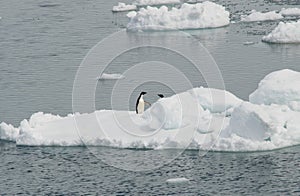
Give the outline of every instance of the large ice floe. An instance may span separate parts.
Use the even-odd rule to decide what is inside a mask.
[[[118,12],[129,11],[136,10],[137,8],[137,6],[135,5],[127,4],[120,2],[119,2],[117,6],[113,6],[112,11],[114,12]]]
[[[252,10],[251,14],[247,15],[242,15],[241,17],[241,21],[246,22],[264,21],[266,21],[279,20],[283,18],[283,17],[280,13],[276,13],[276,11],[264,12],[266,13],[259,12],[255,10]]]
[[[300,43],[300,20],[297,21],[299,22],[289,22],[283,23],[285,22],[280,22],[276,28],[269,34],[265,36],[263,36],[262,40],[266,42],[275,43]]]
[[[285,69],[271,73],[259,83],[258,87],[250,96],[250,101],[243,101],[227,91],[200,87],[165,98],[160,99],[141,115],[136,114],[132,111],[124,111],[102,110],[87,114],[71,114],[65,117],[56,116],[39,112],[32,115],[29,120],[23,120],[18,128],[3,122],[0,125],[0,137],[4,140],[14,141],[19,145],[73,146],[84,145],[96,145],[123,148],[148,148],[152,149],[181,148],[222,151],[251,151],[272,150],[300,144],[300,72]]]
[[[230,22],[229,16],[229,12],[225,10],[225,7],[208,1],[204,2],[195,4],[188,4],[186,3],[182,4],[180,8],[169,8],[165,6],[161,6],[160,8],[148,6],[147,8],[142,8],[137,12],[130,12],[127,16],[131,19],[127,26],[127,29],[131,31],[158,30],[175,30],[190,29],[213,28],[220,27],[228,25]]]
[[[179,4],[181,3],[180,0],[136,0],[134,4],[136,4],[140,6],[151,5],[162,5],[175,4]]]

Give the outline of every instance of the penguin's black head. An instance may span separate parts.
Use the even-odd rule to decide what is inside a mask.
[[[140,95],[144,95],[148,93],[146,92],[144,92],[144,91],[140,93]]]
[[[162,94],[157,94],[160,98],[164,98],[164,95]]]

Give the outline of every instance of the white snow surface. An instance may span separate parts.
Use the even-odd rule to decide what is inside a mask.
[[[300,8],[282,8],[280,12],[280,14],[282,14],[284,16],[300,16]]]
[[[285,70],[276,71],[269,74],[262,79],[257,88],[249,97],[250,102],[257,104],[262,104],[269,105],[273,104],[286,105],[288,106],[293,104],[296,108],[295,103],[300,102],[300,73],[289,69],[283,69]]]
[[[186,3],[182,4],[180,8],[176,8],[174,7],[170,9],[166,6],[162,6],[159,8],[155,7],[147,6],[147,8],[142,8],[137,12],[132,12],[127,15],[130,19],[130,21],[127,25],[127,30],[132,31],[142,31],[153,30],[157,31],[162,30],[175,30],[190,29],[213,28],[220,27],[228,25],[230,22],[229,16],[229,12],[224,9],[226,8],[220,5],[207,1],[206,2],[194,4],[188,4]]]
[[[104,73],[97,79],[100,80],[116,80],[125,78],[126,77],[121,74],[114,74]]]
[[[175,4],[179,4],[181,3],[180,0],[136,0],[135,3],[136,4],[140,6],[151,5],[162,5]]]
[[[283,23],[285,22],[280,22],[276,28],[269,34],[265,36],[263,36],[262,40],[266,42],[275,43],[300,43],[300,20],[296,21],[298,22],[289,22]]]
[[[242,15],[241,17],[241,21],[246,22],[264,21],[266,21],[279,20],[283,18],[283,17],[280,13],[276,13],[276,11],[264,12],[266,13],[259,12],[255,10],[252,10],[251,14],[247,15]]]
[[[132,5],[128,4],[128,5],[124,3],[120,2],[119,2],[117,6],[113,6],[112,11],[114,12],[118,12],[129,11],[136,10],[137,8],[137,6],[136,5]]]
[[[63,146],[96,145],[123,148],[148,148],[152,149],[183,148],[222,151],[251,151],[272,150],[300,144],[300,73],[287,69],[270,73],[261,81],[256,91],[250,95],[250,102],[243,101],[227,91],[202,87],[193,89],[168,97],[160,99],[141,115],[137,115],[134,111],[124,111],[102,110],[87,114],[71,114],[65,117],[39,112],[32,115],[29,120],[23,120],[17,128],[3,122],[0,125],[0,139],[14,141],[17,145],[50,146]]]

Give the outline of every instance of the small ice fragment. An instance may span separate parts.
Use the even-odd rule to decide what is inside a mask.
[[[185,183],[191,181],[189,179],[185,178],[172,178],[165,181],[168,183]]]
[[[247,41],[242,44],[244,45],[252,45],[256,43],[249,41]]]

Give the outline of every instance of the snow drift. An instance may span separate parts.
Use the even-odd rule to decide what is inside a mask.
[[[264,13],[260,12],[255,11],[257,10],[252,10],[251,14],[247,15],[242,15],[241,17],[241,21],[246,22],[264,21],[279,20],[283,18],[283,17],[280,13],[276,13],[276,11],[272,11]]]
[[[165,98],[160,99],[141,115],[137,115],[132,111],[122,111],[102,110],[87,114],[73,114],[63,117],[38,112],[32,115],[29,120],[23,120],[17,128],[2,122],[0,126],[0,139],[13,141],[20,145],[54,145],[63,146],[96,145],[123,148],[149,148],[154,149],[177,148],[185,148],[222,151],[248,151],[271,150],[300,144],[300,109],[299,105],[300,97],[300,73],[290,70],[281,70],[269,74],[260,82],[258,88],[250,96],[250,102],[243,101],[227,91],[200,87]]]
[[[225,10],[223,6],[207,1],[203,3],[191,4],[183,3],[180,8],[171,8],[170,10],[165,6],[159,7],[161,8],[153,7],[142,8],[137,12],[132,12],[127,15],[130,19],[130,21],[127,26],[127,30],[133,31],[146,30],[175,30],[190,29],[213,28],[220,27],[228,25],[230,21],[229,16],[229,12]]]
[[[276,28],[269,34],[267,35],[262,38],[262,41],[273,43],[300,43],[300,20],[297,22],[289,22],[283,23],[285,22],[280,22]]]

